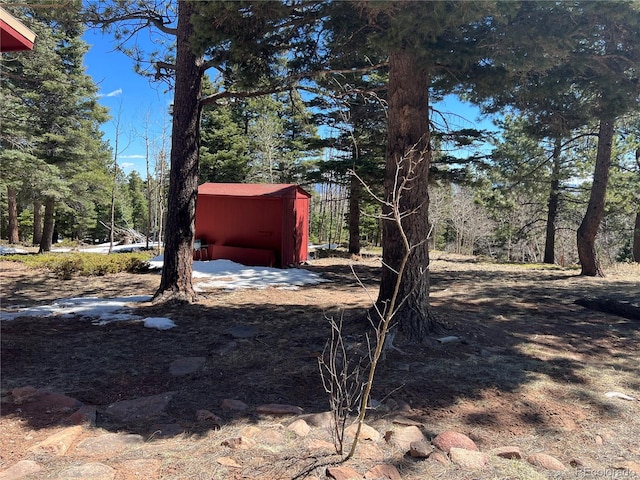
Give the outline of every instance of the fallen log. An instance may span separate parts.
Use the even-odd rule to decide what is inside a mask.
[[[631,302],[631,301],[601,297],[599,298],[583,298],[577,299],[574,303],[589,309],[608,313],[632,320],[640,320],[640,304]]]

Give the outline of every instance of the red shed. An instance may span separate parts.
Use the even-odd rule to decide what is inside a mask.
[[[196,246],[194,254],[196,259],[205,257],[209,259],[227,259],[247,265],[287,267],[305,261],[308,255],[309,210],[310,195],[296,184],[240,184],[206,183],[199,186],[196,211],[195,230]],[[203,246],[197,249],[199,243]]]

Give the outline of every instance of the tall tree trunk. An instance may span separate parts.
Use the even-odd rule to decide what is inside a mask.
[[[9,244],[15,244],[19,243],[18,215],[17,210],[17,191],[15,187],[8,186],[7,189],[8,211],[7,213],[8,219],[8,240]]]
[[[320,187],[321,189],[318,210],[318,215],[319,219],[318,226],[318,239],[321,243],[325,240],[324,229],[325,218],[326,200],[325,189],[326,191],[326,185],[324,182]]]
[[[598,259],[595,248],[595,240],[597,232],[604,214],[605,198],[609,175],[615,118],[604,117],[600,119],[599,134],[596,161],[590,197],[586,212],[582,222],[577,232],[577,245],[579,260],[582,268],[581,275],[590,276],[605,276]]]
[[[556,137],[554,145],[552,175],[548,203],[548,214],[546,228],[545,249],[543,262],[549,264],[555,263],[555,244],[556,224],[559,201],[560,170],[561,162],[561,139]]]
[[[634,227],[633,237],[632,256],[633,260],[637,263],[640,263],[640,211],[636,215]]]
[[[115,221],[115,198],[117,178],[117,159],[114,162],[114,168],[113,183],[111,193],[110,215],[109,234],[109,248],[108,252],[112,254],[114,243]],[[116,150],[117,148],[117,139],[116,141]]]
[[[33,245],[39,245],[42,239],[42,231],[43,227],[42,223],[43,219],[42,214],[42,203],[38,200],[34,200],[33,205]]]
[[[350,254],[359,255],[361,250],[360,237],[360,202],[362,191],[362,186],[359,179],[355,175],[351,175],[350,184],[349,209],[349,223],[348,227],[349,233],[349,246],[348,250]]]
[[[171,159],[168,200],[168,210],[164,256],[164,264],[160,286],[154,297],[154,301],[168,301],[191,302],[196,298],[192,283],[193,255],[193,244],[195,228],[195,212],[197,196],[199,159],[199,134],[201,87],[203,75],[203,58],[195,55],[191,49],[190,40],[193,30],[190,20],[193,10],[193,1],[180,0],[178,6],[178,22],[176,40],[176,72],[174,96]]]
[[[150,174],[150,166],[148,150],[148,142],[146,142],[146,148],[147,152],[146,157],[146,190],[147,206],[146,237],[145,248],[149,251],[150,241],[150,237],[152,233],[152,190],[151,186],[152,182]]]
[[[165,201],[165,158],[166,154],[164,148],[160,152],[159,157],[160,161],[159,184],[157,188],[157,219],[158,219],[157,223],[158,235],[157,239],[158,243],[158,251],[160,252],[164,250],[164,246],[166,242],[165,237]]]
[[[42,234],[42,238],[39,247],[39,253],[49,252],[51,251],[53,235],[54,231],[54,219],[55,201],[52,197],[45,199],[44,224]]]
[[[435,328],[435,322],[430,314],[429,297],[429,256],[427,239],[429,232],[428,209],[428,173],[431,157],[429,146],[429,112],[428,97],[429,77],[419,64],[415,55],[405,48],[391,53],[389,61],[388,110],[388,125],[384,187],[386,202],[393,202],[393,197],[400,193],[399,210],[405,216],[402,222],[402,229],[413,249],[404,274],[400,280],[398,301],[401,303],[394,319],[398,321],[400,330],[408,338],[414,341],[420,341]],[[405,252],[404,244],[397,224],[390,220],[383,220],[383,265],[378,303],[382,308],[392,297],[397,281],[397,272]],[[409,183],[407,189],[397,193],[397,184],[407,179]],[[383,217],[388,218],[392,211],[388,205],[383,205]]]

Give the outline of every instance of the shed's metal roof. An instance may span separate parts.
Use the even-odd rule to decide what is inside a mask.
[[[294,184],[260,184],[226,183],[204,183],[198,187],[198,195],[208,195],[238,197],[284,197],[288,198],[295,197],[298,193],[308,197],[312,196],[298,185]]]

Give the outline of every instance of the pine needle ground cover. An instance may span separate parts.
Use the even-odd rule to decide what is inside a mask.
[[[326,257],[307,266],[331,282],[296,289],[208,290],[192,306],[162,307],[143,303],[133,307],[142,316],[171,318],[178,326],[165,331],[144,328],[139,323],[123,321],[100,326],[77,318],[22,318],[1,322],[2,397],[0,425],[0,470],[26,459],[38,463],[43,469],[27,478],[41,479],[64,478],[68,470],[86,464],[106,464],[117,479],[241,479],[326,478],[326,467],[337,460],[328,428],[315,427],[304,437],[288,429],[298,416],[259,414],[258,405],[285,404],[302,408],[305,413],[327,412],[328,402],[316,365],[330,332],[328,318],[343,317],[345,338],[353,354],[366,354],[368,296],[355,279],[351,267],[375,298],[381,264],[376,256],[355,261]],[[499,265],[436,252],[432,255],[431,300],[444,330],[422,345],[407,345],[399,335],[394,343],[405,353],[390,351],[378,371],[372,397],[382,405],[367,414],[366,423],[382,434],[415,423],[429,441],[445,430],[455,430],[472,438],[483,453],[502,446],[518,446],[524,457],[537,453],[553,455],[566,469],[552,472],[519,460],[493,458],[480,470],[470,471],[443,458],[415,459],[383,439],[363,441],[349,466],[362,475],[378,464],[392,464],[404,479],[529,479],[618,478],[635,478],[633,469],[640,461],[640,322],[574,304],[578,298],[595,297],[637,302],[640,297],[640,269],[631,265],[619,265],[605,278],[581,278],[576,270]],[[160,280],[157,274],[118,273],[62,280],[50,270],[32,270],[17,262],[0,262],[3,307],[41,305],[70,296],[117,296],[153,294]],[[53,412],[32,402],[16,403],[9,392],[27,386],[66,395],[96,409],[95,428],[83,428],[64,455],[45,454],[33,447],[68,427],[61,423],[69,412]],[[119,420],[109,416],[109,405],[171,392],[170,400],[158,418]],[[139,435],[142,440],[107,455],[77,446],[88,438],[108,433]],[[187,375],[172,375],[171,364],[186,357],[203,359],[197,370]],[[222,408],[225,400],[241,401],[249,407],[245,411]],[[457,336],[460,341],[440,344],[438,337]],[[253,334],[232,335],[240,325]],[[167,424],[179,426],[174,433],[164,434]],[[606,395],[614,391],[636,400]]]

